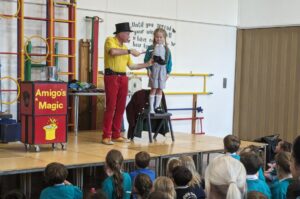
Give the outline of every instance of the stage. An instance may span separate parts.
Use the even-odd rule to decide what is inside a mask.
[[[158,175],[164,175],[165,171],[165,165],[168,158],[184,155],[192,155],[196,163],[199,172],[203,174],[204,154],[208,154],[218,152],[223,152],[223,139],[213,136],[178,133],[174,133],[176,142],[172,142],[169,132],[165,137],[159,135],[154,143],[149,143],[147,132],[143,132],[143,138],[135,138],[133,142],[127,143],[116,143],[113,145],[104,145],[100,143],[101,139],[101,133],[93,131],[80,131],[76,137],[74,133],[68,133],[68,139],[67,150],[62,150],[59,143],[54,151],[50,145],[40,145],[40,152],[36,152],[32,149],[26,152],[24,144],[20,143],[16,143],[0,144],[0,176],[5,176],[21,174],[21,187],[29,197],[31,193],[31,174],[37,172],[42,172],[47,164],[55,161],[63,163],[66,167],[75,171],[74,179],[73,183],[82,188],[84,176],[83,168],[103,166],[105,161],[105,157],[108,151],[112,149],[117,149],[121,151],[124,157],[126,164],[124,169],[128,171],[132,169],[135,156],[139,151],[147,151],[154,162],[154,167]],[[266,145],[259,143],[250,142],[246,141],[242,141],[241,149],[251,144],[262,147],[264,150]]]

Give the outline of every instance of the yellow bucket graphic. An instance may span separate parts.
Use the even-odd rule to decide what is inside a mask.
[[[51,125],[47,125],[42,128],[45,130],[45,140],[54,140],[56,137],[56,133],[57,125],[55,124],[49,124]]]

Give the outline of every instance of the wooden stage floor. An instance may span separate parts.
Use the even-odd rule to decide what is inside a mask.
[[[0,175],[6,175],[20,173],[28,173],[43,170],[47,164],[55,161],[63,163],[69,168],[76,168],[103,165],[105,161],[105,157],[108,151],[112,149],[117,149],[121,151],[124,157],[127,162],[134,161],[135,154],[141,151],[148,151],[153,159],[159,158],[159,159],[186,154],[192,155],[205,153],[218,152],[223,151],[223,143],[222,138],[204,135],[196,135],[180,133],[175,133],[175,142],[172,142],[170,135],[168,134],[164,137],[159,135],[154,143],[149,143],[147,133],[143,133],[143,138],[135,138],[134,142],[126,143],[116,143],[113,145],[104,145],[100,143],[101,139],[101,133],[88,131],[84,132],[80,132],[77,137],[73,133],[69,133],[68,138],[67,150],[61,150],[58,144],[58,149],[52,150],[51,145],[42,145],[40,153],[33,150],[26,151],[23,143],[16,143],[0,144]],[[242,147],[253,144],[253,142],[242,141]],[[197,166],[201,166],[200,161]],[[262,146],[260,143],[256,145]]]

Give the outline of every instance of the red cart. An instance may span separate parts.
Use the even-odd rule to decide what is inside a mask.
[[[60,143],[62,147],[62,149],[66,150],[67,136],[67,84],[62,82],[51,82],[39,81],[31,82],[21,82],[21,124],[22,128],[21,139],[25,145],[25,149],[28,150],[33,146],[36,151],[40,151],[39,145],[44,144],[52,144],[52,148],[55,149],[57,144]]]

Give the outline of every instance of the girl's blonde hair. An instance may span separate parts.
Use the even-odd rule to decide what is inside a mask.
[[[188,185],[191,186],[200,186],[201,184],[201,179],[200,175],[197,171],[193,160],[192,157],[188,156],[183,156],[179,158],[180,161],[182,166],[184,166],[189,169],[192,174],[193,178],[192,179],[189,183]]]
[[[166,168],[166,176],[172,178],[172,173],[173,169],[177,166],[181,166],[181,161],[177,158],[170,158],[167,163]]]
[[[176,197],[176,193],[173,181],[169,178],[164,176],[161,176],[157,178],[156,179],[154,182],[154,191],[160,191],[168,194],[169,198],[171,199],[175,199]]]
[[[162,28],[158,28],[154,30],[153,37],[153,46],[157,45],[156,44],[155,39],[155,35],[160,32],[161,33],[163,34],[165,40],[165,44],[167,47],[167,32]]]
[[[222,155],[222,156],[215,158],[208,166],[205,173],[205,185],[207,196],[207,198],[210,198],[212,194],[211,189],[213,187],[219,195],[224,195],[224,198],[229,199],[239,199],[244,198],[246,191],[246,170],[241,162],[231,157],[232,156]]]

